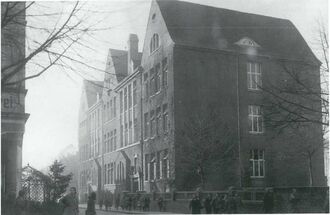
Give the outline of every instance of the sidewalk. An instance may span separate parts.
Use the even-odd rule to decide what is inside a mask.
[[[108,212],[128,214],[171,214],[171,212],[167,212],[151,211],[144,211],[130,210],[132,211],[126,210],[116,210],[115,208],[111,207],[109,211],[108,209]],[[85,209],[87,208],[87,204],[79,204],[79,208]],[[100,210],[97,206],[96,204],[95,207],[96,211],[101,211],[106,212],[106,211],[103,206],[102,210]]]

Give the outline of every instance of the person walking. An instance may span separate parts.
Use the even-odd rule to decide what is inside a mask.
[[[200,201],[199,197],[195,194],[194,193],[192,200],[190,201],[189,208],[190,209],[192,214],[201,214],[201,209],[203,208]]]
[[[299,213],[298,204],[299,200],[297,196],[297,192],[296,189],[292,189],[292,193],[291,191],[289,198],[290,212],[293,213]]]
[[[204,202],[204,206],[206,214],[211,214],[212,212],[212,206],[211,202],[212,204],[212,199],[210,194],[207,194],[209,195],[205,198]]]
[[[266,188],[266,191],[264,195],[263,202],[263,209],[264,213],[271,213],[273,212],[274,204],[274,197],[273,190],[270,188]]]
[[[96,215],[95,206],[96,197],[96,193],[94,192],[93,192],[89,195],[88,199],[87,206],[86,212],[85,210],[85,215]]]
[[[228,195],[226,201],[226,212],[229,213],[237,213],[237,201],[235,197],[235,192],[230,188],[228,192]]]
[[[222,204],[221,205],[222,201],[220,197],[219,193],[217,193],[213,199],[211,204],[212,206],[213,212],[214,214],[218,214],[220,211]]]
[[[164,210],[164,201],[162,197],[160,196],[157,201],[159,209],[160,212]]]
[[[62,198],[60,199],[60,203],[64,205],[63,215],[77,215],[79,214],[78,201],[76,189],[75,187],[71,187],[70,189],[70,193],[66,195]]]

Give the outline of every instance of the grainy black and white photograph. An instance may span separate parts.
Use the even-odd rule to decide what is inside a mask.
[[[123,214],[216,214],[329,213],[329,45],[328,0],[114,0],[104,1],[1,1],[1,215],[100,215]]]

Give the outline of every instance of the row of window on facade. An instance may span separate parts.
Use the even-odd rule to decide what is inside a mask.
[[[157,107],[156,110],[152,110],[148,113],[144,113],[144,139],[153,138],[160,135],[162,131],[165,135],[167,133],[169,129],[168,110],[168,106],[169,105],[165,104]]]
[[[116,166],[116,162],[111,162],[107,164],[104,164],[103,172],[104,178],[104,184],[117,184],[121,182],[126,179],[125,168],[124,163],[120,161]]]
[[[97,183],[97,170],[94,168],[90,169],[86,169],[80,172],[80,183],[79,183],[82,189],[87,184],[93,184]]]
[[[139,136],[138,132],[137,107],[137,82],[135,79],[120,91],[120,136],[121,138],[120,143],[120,147],[123,147],[134,143],[138,141]]]
[[[104,134],[104,148],[103,152],[106,153],[108,153],[116,150],[117,148],[117,129],[115,129],[111,131]]]
[[[159,63],[154,67],[149,70],[149,72],[145,72],[143,75],[143,84],[144,98],[147,99],[152,96],[160,92],[162,87],[165,89],[168,85],[168,67],[167,58],[162,59],[162,64]]]
[[[145,170],[144,180],[147,181],[151,181],[170,177],[170,164],[168,150],[163,150],[155,153],[147,154],[145,154],[145,167],[144,172]]]
[[[107,121],[114,119],[116,116],[116,97],[114,97],[108,101],[104,104],[103,110],[104,108],[104,120]]]

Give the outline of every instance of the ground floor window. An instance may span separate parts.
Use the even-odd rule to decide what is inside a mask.
[[[250,151],[250,164],[251,174],[251,178],[264,177],[265,175],[265,165],[264,150],[256,149],[254,149]]]

